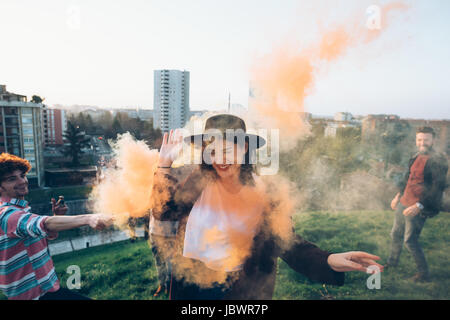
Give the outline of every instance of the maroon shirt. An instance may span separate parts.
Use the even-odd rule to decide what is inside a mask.
[[[410,169],[410,173],[408,181],[402,197],[400,201],[403,206],[408,207],[413,205],[418,202],[423,193],[424,183],[424,169],[429,157],[428,155],[418,155],[416,159],[412,165]]]

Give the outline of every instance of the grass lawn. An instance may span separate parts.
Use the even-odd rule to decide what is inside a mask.
[[[427,221],[421,236],[421,242],[429,264],[433,282],[424,284],[415,284],[407,279],[415,274],[415,264],[409,252],[404,248],[399,266],[394,270],[390,270],[381,274],[381,289],[369,290],[365,284],[369,275],[357,272],[347,273],[345,285],[341,287],[329,286],[313,283],[288,267],[286,263],[280,260],[274,299],[446,299],[450,299],[450,279],[449,262],[450,242],[449,225],[450,217],[448,213],[441,213],[440,215]],[[77,252],[55,256],[54,260],[57,273],[64,287],[69,276],[65,271],[69,265],[80,265],[82,283],[80,293],[95,299],[153,299],[152,295],[157,286],[157,275],[151,252],[146,241],[140,240],[134,243],[127,241],[86,249]],[[363,212],[334,213],[318,212],[297,214],[294,218],[296,229],[304,238],[317,244],[323,249],[335,252],[361,250],[380,255],[382,265],[388,256],[390,243],[389,233],[393,222],[393,212]],[[165,299],[164,296],[157,299]]]
[[[407,280],[416,273],[415,263],[410,253],[404,247],[398,268],[381,273],[381,289],[367,289],[366,283],[369,275],[359,272],[346,273],[345,285],[341,287],[314,284],[288,267],[286,263],[280,260],[274,299],[359,299],[363,300],[380,299],[450,299],[450,271],[449,267],[450,237],[449,227],[450,217],[449,213],[440,213],[437,217],[427,220],[420,238],[420,242],[425,253],[430,270],[432,282],[424,284],[417,284]],[[392,227],[394,216],[394,212],[375,212],[364,211],[360,212],[336,213],[309,213],[296,215],[294,220],[296,231],[306,239],[317,244],[320,248],[333,252],[340,252],[356,250],[369,252],[380,256],[382,265],[386,262],[390,249],[390,231]]]

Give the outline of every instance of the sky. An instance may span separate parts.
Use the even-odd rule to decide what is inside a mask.
[[[190,110],[226,110],[229,92],[232,102],[248,106],[250,71],[258,59],[287,43],[302,46],[318,38],[320,26],[331,26],[356,15],[363,25],[368,20],[367,8],[371,5],[381,5],[389,2],[381,0],[197,0],[39,0],[0,0],[0,84],[6,84],[9,91],[30,96],[35,94],[43,96],[47,105],[95,105],[101,107],[128,107],[153,108],[153,69],[177,69],[190,71]],[[450,72],[450,0],[404,0],[411,8],[395,18],[377,40],[370,44],[352,48],[340,59],[317,73],[311,93],[305,100],[305,111],[320,115],[331,115],[342,110],[356,115],[375,114],[397,114],[404,118],[450,119],[450,94],[448,76]]]

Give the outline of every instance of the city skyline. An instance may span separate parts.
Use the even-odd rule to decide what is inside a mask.
[[[191,75],[190,110],[226,110],[230,93],[232,102],[248,107],[250,71],[258,57],[269,53],[284,43],[308,42],[315,38],[320,25],[331,25],[348,17],[348,12],[359,13],[361,24],[367,20],[367,8],[373,3],[369,1],[347,1],[345,8],[339,7],[337,1],[318,1],[313,4],[295,1],[285,1],[281,7],[272,1],[256,1],[216,3],[201,1],[188,5],[181,1],[141,1],[109,3],[105,1],[88,2],[82,1],[14,1],[4,0],[0,5],[0,27],[5,30],[3,43],[10,50],[0,50],[0,58],[4,63],[0,77],[0,83],[8,86],[9,91],[42,96],[48,105],[91,105],[101,107],[121,108],[129,106],[153,109],[153,71],[160,69],[176,69],[189,71]],[[447,1],[430,1],[426,4],[412,0],[404,2],[411,8],[393,22],[380,38],[370,45],[355,48],[346,53],[344,57],[315,76],[314,87],[305,100],[305,111],[319,115],[332,115],[337,112],[349,112],[355,115],[376,114],[396,114],[403,118],[450,119],[450,94],[446,88],[446,78],[450,71],[450,45],[442,39],[450,25],[449,19],[450,5]],[[377,1],[381,5],[390,1]]]

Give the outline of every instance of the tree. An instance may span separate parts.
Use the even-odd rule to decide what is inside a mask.
[[[120,113],[117,113],[115,117],[114,118],[112,125],[112,132],[114,136],[114,138],[119,134],[125,133],[124,132],[122,125],[122,117]]]
[[[387,171],[390,163],[396,164],[400,164],[402,159],[402,155],[410,153],[410,149],[411,141],[405,141],[411,133],[411,128],[408,122],[403,120],[396,122],[381,133],[382,148],[384,156],[384,160],[385,164],[384,169],[385,173]]]
[[[119,112],[113,117],[110,111],[104,111],[100,116],[93,119],[89,114],[85,115],[81,113],[69,114],[68,119],[75,127],[79,127],[80,131],[84,131],[90,135],[101,135],[108,139],[116,139],[118,134],[122,134],[129,131],[137,140],[144,140],[151,148],[159,148],[162,140],[162,133],[160,129],[153,129],[153,124],[152,120],[143,120],[138,117],[134,118],[129,117],[127,113]]]
[[[31,101],[31,102],[39,104],[43,102],[46,99],[42,99],[40,96],[34,95],[33,94]]]
[[[80,130],[79,126],[75,126],[72,122],[68,121],[68,125],[67,129],[64,134],[65,139],[68,141],[69,145],[65,146],[64,151],[64,155],[72,157],[72,166],[79,166],[79,159],[82,153],[83,153],[82,149],[87,146],[88,146],[89,138],[86,138],[84,132]]]
[[[335,137],[327,136],[323,135],[322,124],[312,125],[312,132],[315,133],[297,141],[297,145],[293,148],[280,154],[280,169],[282,174],[288,177],[291,181],[295,183],[300,192],[299,194],[302,200],[301,207],[314,210],[336,207],[339,199],[339,195],[344,179],[360,169],[365,171],[369,169],[362,152],[360,143],[361,137],[361,129],[357,128],[341,128],[337,130]]]
[[[96,134],[97,132],[98,127],[95,125],[91,115],[89,114],[86,115],[85,119],[86,133],[89,134]]]

